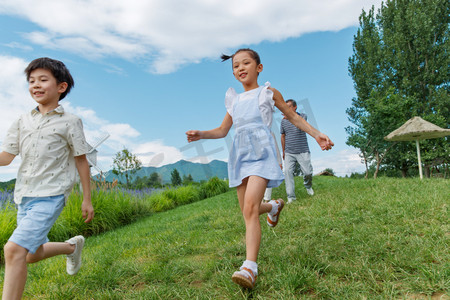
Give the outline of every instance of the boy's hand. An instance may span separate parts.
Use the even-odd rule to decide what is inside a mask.
[[[94,217],[94,210],[91,201],[89,201],[83,200],[81,208],[82,210],[82,216],[84,220],[85,218],[85,223],[89,223]]]

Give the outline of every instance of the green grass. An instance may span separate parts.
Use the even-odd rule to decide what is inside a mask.
[[[175,207],[204,199],[208,195],[217,195],[225,192],[229,190],[228,183],[215,177],[200,185],[195,185],[183,186],[149,194],[137,191],[130,191],[119,189],[96,189],[91,192],[92,201],[95,213],[95,218],[89,223],[84,223],[81,212],[82,194],[77,186],[72,192],[62,213],[50,231],[48,236],[51,241],[64,241],[75,235],[83,234],[86,237],[95,235],[124,226],[133,222],[143,217],[148,216],[154,213],[169,210]],[[16,226],[16,211],[14,206],[10,205],[5,209],[0,209],[0,245],[4,245],[12,234]],[[4,263],[3,247],[0,250],[0,263]]]
[[[315,196],[309,197],[299,181],[297,181],[297,201],[285,207],[277,228],[270,229],[262,216],[262,240],[259,260],[259,277],[254,291],[243,290],[230,281],[231,274],[238,269],[245,257],[244,233],[245,229],[234,191],[152,215],[124,227],[88,238],[83,255],[84,265],[77,276],[68,276],[65,272],[65,258],[60,256],[29,266],[29,274],[24,299],[286,299],[449,299],[450,287],[450,263],[449,180],[431,180],[379,178],[375,180],[355,180],[342,178],[314,177]],[[283,185],[273,191],[273,196],[286,198]],[[0,269],[1,281],[4,270]]]

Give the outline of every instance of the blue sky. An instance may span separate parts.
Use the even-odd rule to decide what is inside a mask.
[[[347,146],[345,128],[349,123],[345,112],[355,94],[352,81],[348,74],[348,59],[352,54],[352,44],[361,11],[380,4],[373,0],[325,0],[312,3],[306,0],[231,0],[227,1],[197,0],[178,2],[174,0],[132,1],[67,0],[58,2],[43,0],[37,4],[26,0],[2,0],[0,6],[0,145],[13,119],[36,106],[28,93],[23,70],[32,59],[45,56],[61,60],[68,66],[75,80],[75,88],[60,104],[83,119],[87,140],[92,144],[107,133],[111,136],[99,149],[98,166],[104,171],[110,170],[116,152],[126,147],[138,156],[145,166],[159,166],[183,159],[199,162],[207,162],[214,159],[227,160],[232,131],[227,138],[186,144],[185,132],[190,129],[212,129],[220,124],[225,114],[224,96],[228,86],[242,92],[242,88],[233,77],[230,62],[221,62],[219,58],[222,53],[230,54],[239,48],[250,47],[259,52],[264,68],[259,80],[261,85],[268,81],[281,92],[285,99],[294,98],[308,115],[311,123],[329,136],[336,144],[332,151],[322,152],[314,140],[309,139],[315,173],[330,167],[340,176],[364,170],[356,150]],[[15,178],[20,158],[16,158],[12,165],[0,168],[0,182]],[[282,114],[276,110],[273,130],[277,133]]]

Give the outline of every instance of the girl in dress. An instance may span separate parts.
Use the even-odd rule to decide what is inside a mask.
[[[244,218],[246,229],[246,259],[240,269],[232,274],[232,281],[244,287],[253,289],[258,273],[256,262],[260,246],[261,234],[259,215],[267,213],[267,224],[274,228],[277,224],[285,202],[281,199],[273,200],[267,203],[262,203],[263,196],[266,188],[277,187],[285,180],[277,160],[275,142],[270,132],[273,114],[275,106],[296,126],[316,139],[322,150],[329,150],[334,144],[328,137],[314,128],[287,106],[280,92],[272,87],[267,83],[263,86],[259,86],[257,81],[259,74],[263,69],[259,55],[252,49],[240,49],[230,56],[222,55],[223,61],[232,58],[232,68],[234,77],[242,84],[244,92],[238,95],[233,88],[228,89],[225,98],[225,104],[227,112],[220,126],[214,129],[205,131],[191,130],[186,132],[188,142],[196,141],[202,139],[215,139],[225,137],[234,123],[235,127],[235,134],[232,148],[229,155],[228,165],[229,187],[236,187],[240,207]]]

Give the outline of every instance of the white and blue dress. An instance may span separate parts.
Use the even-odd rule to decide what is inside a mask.
[[[275,142],[269,128],[271,127],[274,109],[273,91],[269,90],[270,84],[268,82],[264,85],[252,90],[237,94],[233,88],[228,89],[225,98],[225,104],[227,111],[233,119],[233,123],[235,127],[235,134],[231,150],[229,155],[228,166],[229,186],[234,187],[239,186],[245,178],[255,175],[269,180],[266,187],[277,187],[283,182],[284,176],[278,162]]]

